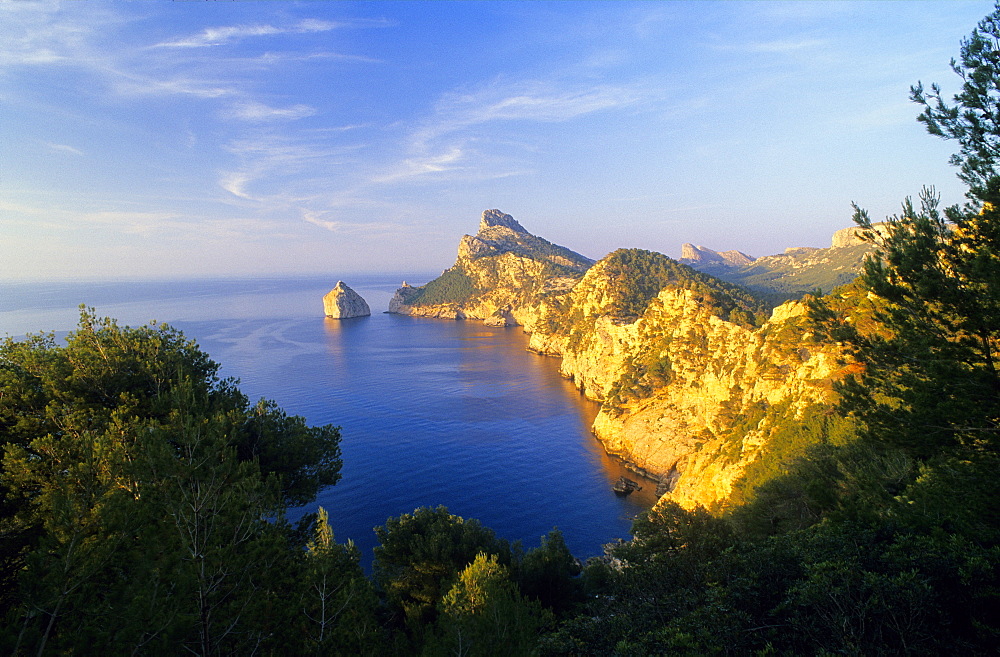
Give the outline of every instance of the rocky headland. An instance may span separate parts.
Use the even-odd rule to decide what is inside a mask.
[[[478,234],[462,238],[456,264],[423,287],[399,288],[389,310],[411,315],[481,320],[494,325],[521,325],[530,336],[529,349],[561,358],[560,370],[588,397],[602,404],[592,428],[609,453],[619,456],[638,471],[660,481],[663,494],[685,506],[723,507],[801,454],[808,442],[819,438],[796,434],[797,427],[817,425],[835,400],[832,383],[854,367],[836,344],[821,340],[812,332],[804,303],[794,300],[777,305],[748,290],[651,251],[621,249],[596,262],[530,234],[510,216],[493,209],[484,213]],[[868,248],[842,230],[831,249]],[[737,263],[750,256],[731,251],[718,259]],[[859,258],[849,278],[856,276]]]
[[[361,296],[342,281],[338,281],[335,287],[323,297],[324,309],[326,316],[337,319],[344,319],[367,316],[371,315],[370,307]]]
[[[404,286],[398,289],[389,306],[389,312],[427,317],[480,320],[495,327],[531,324],[535,314],[534,309],[543,297],[564,294],[574,286],[594,261],[566,248],[551,243],[526,231],[512,216],[495,209],[483,213],[476,235],[466,235],[460,240],[456,263],[433,281],[421,287]]]

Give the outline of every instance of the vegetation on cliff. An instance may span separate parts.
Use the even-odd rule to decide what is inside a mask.
[[[670,289],[690,290],[696,303],[709,314],[749,329],[763,322],[766,316],[766,305],[744,289],[721,281],[658,253],[636,249],[623,249],[614,252],[601,261],[607,281],[606,288],[610,301],[603,313],[625,321],[634,320],[645,314],[663,290]],[[671,352],[675,349],[693,348],[704,352],[704,335],[690,334],[681,339],[659,326],[644,325],[639,332],[638,341],[643,347],[622,363],[620,376],[608,393],[606,403],[616,408],[649,396],[656,390],[669,384],[671,380]],[[570,315],[570,345],[579,344],[594,320],[578,311]]]
[[[575,349],[594,335],[596,317],[609,317],[619,324],[635,322],[664,289],[690,290],[701,307],[708,313],[739,325],[752,326],[762,321],[767,307],[746,290],[704,274],[659,253],[638,249],[620,249],[601,259],[574,291],[573,297],[580,297],[579,301],[570,299],[561,316],[555,315],[545,329],[550,334],[567,336],[570,349]],[[633,368],[643,366],[634,363]]]
[[[610,302],[605,309],[606,313],[621,318],[635,318],[642,314],[650,302],[666,287],[694,290],[699,302],[723,319],[730,320],[738,324],[753,325],[759,321],[765,309],[763,304],[744,289],[724,282],[695,270],[659,253],[637,249],[620,249],[605,257],[601,262],[607,282],[607,292]]]
[[[406,303],[413,306],[424,305],[463,304],[467,302],[480,291],[472,278],[468,276],[462,267],[455,266],[450,268],[428,283],[418,288],[407,298]]]

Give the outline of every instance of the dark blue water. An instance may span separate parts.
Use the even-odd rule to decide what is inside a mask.
[[[342,426],[343,479],[319,495],[317,502],[328,510],[337,540],[354,539],[369,562],[376,540],[372,528],[419,506],[446,505],[452,513],[479,520],[505,538],[533,546],[553,527],[560,527],[571,550],[581,558],[601,553],[603,544],[627,536],[632,518],[654,501],[652,483],[627,498],[616,497],[609,486],[625,472],[617,461],[607,457],[588,429],[597,409],[558,374],[558,360],[526,352],[527,339],[520,328],[489,328],[479,323],[414,318],[382,314],[401,276],[346,279],[372,305],[373,317],[336,321],[323,316],[321,298],[338,279],[95,284],[0,285],[0,334],[19,335],[29,331],[72,329],[82,302],[131,326],[156,318],[179,327],[222,365],[222,374],[240,378],[242,390],[252,399],[267,397],[312,423]],[[430,275],[408,277],[419,284]],[[289,512],[298,515],[316,506]]]

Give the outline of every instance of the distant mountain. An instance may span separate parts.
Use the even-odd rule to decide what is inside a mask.
[[[681,262],[692,266],[696,263],[706,266],[713,265],[722,265],[732,267],[739,267],[747,265],[753,262],[755,258],[739,251],[733,250],[722,252],[717,252],[702,246],[697,246],[686,242],[682,247]]]
[[[717,252],[705,247],[683,244],[681,262],[723,280],[744,286],[774,303],[797,298],[818,288],[827,293],[836,287],[850,282],[856,278],[872,246],[860,238],[860,228],[852,227],[836,231],[828,248],[806,247],[790,247],[782,254],[766,256],[755,259],[738,251]]]

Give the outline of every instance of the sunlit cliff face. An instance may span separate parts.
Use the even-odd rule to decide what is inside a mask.
[[[742,290],[687,268],[659,254],[638,250],[619,250],[581,272],[552,267],[556,258],[577,256],[528,233],[511,216],[487,210],[476,236],[463,236],[456,264],[425,288],[401,288],[397,294],[397,311],[423,316],[479,319],[494,325],[521,324],[530,335],[529,349],[562,357],[561,370],[587,396],[603,403],[592,429],[610,451],[655,477],[669,480],[669,496],[686,506],[715,506],[725,501],[749,464],[764,456],[785,425],[833,402],[832,381],[845,372],[837,347],[816,342],[807,325],[804,305],[792,302],[777,307],[767,317],[759,303]],[[836,243],[858,245],[857,234],[842,231]]]

